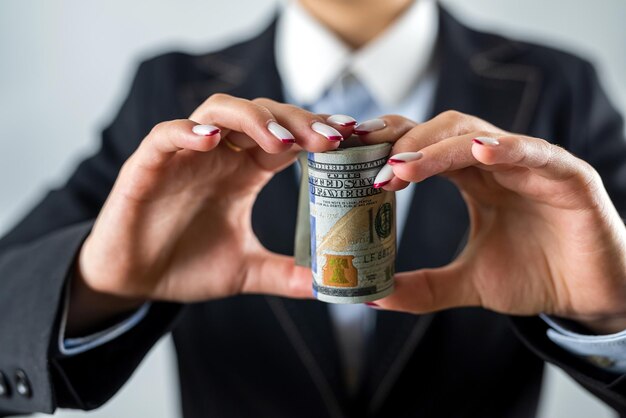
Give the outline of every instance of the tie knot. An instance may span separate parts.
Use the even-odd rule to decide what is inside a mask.
[[[361,121],[375,117],[382,113],[377,105],[374,101],[365,85],[351,72],[343,72],[329,88],[322,98],[311,107],[313,111],[317,113],[336,114],[344,114],[352,116]]]

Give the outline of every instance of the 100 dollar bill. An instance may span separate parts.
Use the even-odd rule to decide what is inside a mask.
[[[307,197],[302,189],[300,204],[309,203],[309,234],[304,233],[304,213],[300,212],[296,244],[296,254],[299,264],[304,264],[302,248],[306,239],[310,237],[310,263],[313,273],[313,287],[315,296],[320,300],[335,303],[362,303],[382,298],[393,291],[393,277],[396,252],[395,193],[372,188],[377,173],[385,163],[391,147],[388,143],[342,149],[323,153],[309,153],[306,159],[306,168],[303,173],[307,182]]]

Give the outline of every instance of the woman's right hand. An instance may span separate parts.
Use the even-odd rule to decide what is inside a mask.
[[[246,100],[222,94],[216,94],[207,99],[188,119],[160,123],[153,129],[123,166],[111,192],[79,254],[70,312],[79,312],[89,308],[80,306],[79,294],[94,293],[129,301],[161,300],[191,302],[225,297],[241,293],[258,293],[302,297],[311,296],[310,269],[295,266],[293,258],[272,253],[260,245],[251,228],[251,212],[258,193],[274,174],[293,163],[299,150],[318,152],[335,149],[342,138],[352,133],[352,123],[329,125],[325,117],[267,99]],[[280,205],[276,204],[276,216],[280,216]]]

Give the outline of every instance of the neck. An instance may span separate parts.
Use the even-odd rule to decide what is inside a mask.
[[[313,16],[331,30],[348,45],[355,49],[362,47],[383,32],[399,16],[412,4],[414,0],[299,0],[301,5]]]

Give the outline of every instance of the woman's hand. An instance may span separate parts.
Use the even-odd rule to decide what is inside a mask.
[[[389,163],[391,167],[376,180],[389,190],[399,190],[411,182],[419,182],[435,175],[445,175],[459,187],[469,209],[471,227],[468,244],[457,259],[445,267],[397,274],[396,292],[378,303],[383,308],[417,313],[459,306],[480,306],[499,312],[516,315],[533,315],[543,312],[580,321],[599,332],[612,332],[626,329],[626,230],[597,173],[590,165],[559,147],[541,139],[507,133],[477,118],[456,112],[446,112],[425,123],[418,125],[397,116],[386,117],[386,128],[363,136],[366,141],[378,142],[390,137],[400,138],[395,143]]]
[[[78,258],[78,274],[73,287],[70,319],[82,318],[79,312],[93,311],[93,304],[80,304],[80,295],[91,294],[82,301],[94,300],[93,293],[124,299],[135,305],[145,300],[198,301],[224,297],[244,292],[275,294],[296,297],[311,297],[310,269],[295,266],[292,258],[268,252],[259,242],[251,229],[251,212],[258,193],[274,174],[292,163],[301,149],[318,152],[336,148],[343,136],[352,133],[351,124],[328,126],[325,117],[267,99],[247,100],[219,94],[210,97],[188,119],[165,122],[155,127],[125,164]],[[281,216],[278,206],[276,216]]]

